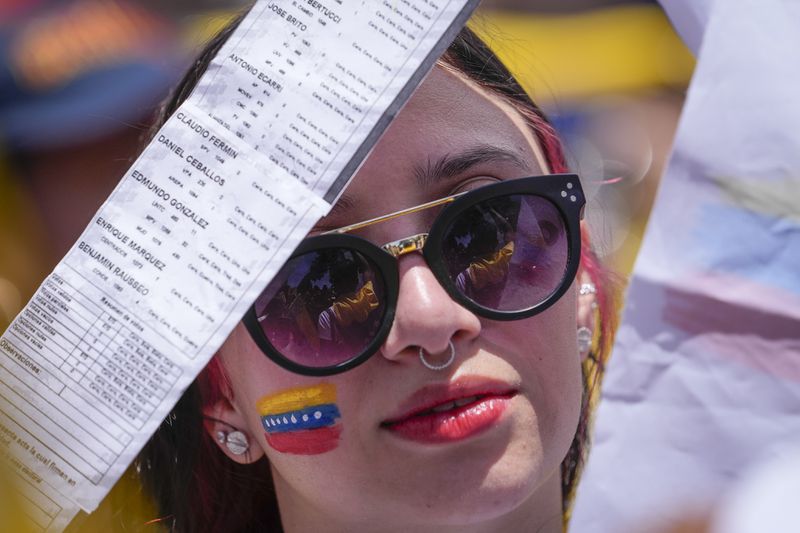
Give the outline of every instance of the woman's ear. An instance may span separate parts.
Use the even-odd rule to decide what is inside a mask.
[[[578,352],[583,363],[592,351],[597,332],[597,305],[596,296],[597,290],[589,275],[585,271],[580,271],[577,277],[579,284],[579,292],[577,302],[577,336]]]
[[[228,398],[221,397],[215,404],[203,407],[204,427],[212,439],[231,460],[241,464],[251,464],[265,455],[263,449],[257,442],[254,436],[250,433],[244,417],[238,411]]]

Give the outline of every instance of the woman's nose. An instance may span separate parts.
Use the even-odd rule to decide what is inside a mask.
[[[426,263],[421,254],[413,253],[399,259],[400,286],[395,318],[389,334],[382,348],[383,357],[394,360],[399,360],[408,354],[416,355],[420,347],[430,354],[437,354],[446,351],[451,340],[455,343],[471,340],[480,335],[481,325],[478,317],[454,301],[440,284]]]

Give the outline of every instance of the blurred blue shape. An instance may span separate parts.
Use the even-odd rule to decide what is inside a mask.
[[[75,1],[35,13],[6,26],[0,33],[0,137],[10,150],[28,151],[67,147],[91,141],[130,126],[147,128],[147,120],[176,77],[179,67],[177,40],[170,24],[137,5],[115,1],[103,2]],[[25,58],[35,57],[35,53],[52,54],[44,59],[53,62],[52,57],[59,54],[75,61],[61,69],[52,69],[52,79],[35,79],[34,74],[48,76],[48,69],[26,63]],[[31,39],[31,29],[43,21],[53,27],[51,43],[47,32],[40,29]],[[84,53],[72,56],[57,48],[65,43]],[[128,32],[123,35],[116,31],[116,24]],[[92,16],[82,17],[85,12]]]

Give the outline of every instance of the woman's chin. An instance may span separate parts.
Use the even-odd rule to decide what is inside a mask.
[[[533,494],[535,490],[533,478],[519,479],[519,476],[511,476],[500,479],[494,479],[492,475],[483,486],[476,490],[444,492],[437,502],[426,507],[424,512],[428,515],[425,522],[443,525],[462,526],[480,524],[499,520],[513,513],[523,505]]]
[[[475,524],[494,520],[511,513],[531,497],[544,482],[545,475],[540,450],[529,442],[506,439],[502,445],[487,438],[483,445],[428,457],[427,465],[414,460],[414,467],[404,471],[407,478],[406,490],[399,484],[394,487],[395,496],[388,499],[395,502],[393,513],[399,519],[413,517],[421,524],[458,525]]]

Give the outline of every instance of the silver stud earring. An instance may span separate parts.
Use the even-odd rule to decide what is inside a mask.
[[[581,283],[579,290],[579,294],[582,295],[596,294],[597,292],[596,286],[592,283]]]
[[[242,432],[237,430],[230,432],[220,431],[216,433],[217,440],[220,444],[224,444],[233,455],[244,455],[248,450],[250,445],[247,436]]]
[[[590,282],[582,283],[579,288],[579,296],[592,296],[592,298],[590,306],[594,311],[598,306],[597,302],[593,295],[597,295],[597,290],[596,285]]]
[[[591,348],[593,337],[593,332],[589,327],[582,326],[577,329],[577,343],[578,351],[581,356],[588,354]]]

